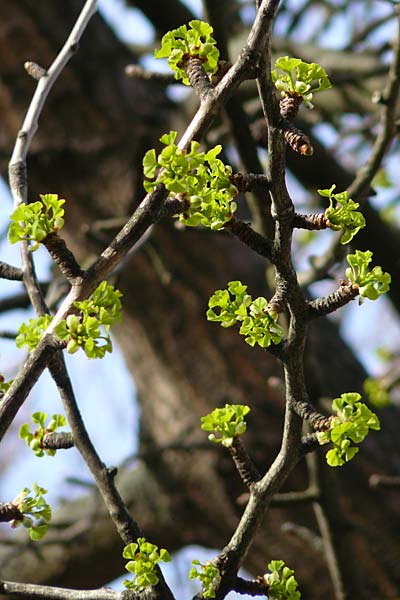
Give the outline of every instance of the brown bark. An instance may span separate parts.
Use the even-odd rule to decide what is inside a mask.
[[[245,490],[229,456],[222,448],[189,450],[191,446],[204,442],[207,436],[199,428],[200,417],[225,402],[244,402],[252,406],[245,442],[261,473],[272,461],[280,443],[284,403],[276,382],[281,373],[280,365],[265,352],[248,348],[237,333],[207,322],[204,315],[210,294],[231,279],[243,279],[255,294],[264,292],[264,261],[224,233],[215,234],[176,228],[170,221],[156,226],[147,242],[127,260],[115,283],[124,293],[125,318],[116,335],[136,384],[141,405],[141,450],[153,450],[144,463],[125,478],[129,506],[151,540],[173,551],[191,542],[221,548],[229,538],[242,510],[236,499]],[[124,77],[123,68],[132,58],[98,17],[90,24],[78,54],[57,83],[42,115],[28,165],[31,198],[48,190],[68,199],[66,225],[67,240],[79,261],[87,261],[106,243],[88,235],[91,223],[99,219],[126,215],[143,193],[137,176],[142,155],[168,127],[168,104],[158,88],[144,81],[133,81]],[[400,586],[400,544],[395,535],[400,519],[396,496],[367,490],[368,474],[394,470],[399,444],[392,414],[383,433],[366,444],[356,462],[339,473],[329,473],[328,489],[341,482],[337,495],[327,494],[340,508],[339,553],[349,557],[347,579],[351,581],[353,598],[395,598]],[[80,7],[78,0],[66,3],[2,0],[0,7],[0,49],[2,77],[0,100],[4,122],[0,142],[3,171],[34,86],[21,67],[25,60],[32,60],[46,67],[50,64]],[[122,573],[121,545],[99,503],[88,499],[63,508],[59,517],[74,522],[72,539],[43,546],[43,560],[26,548],[26,562],[4,548],[1,577],[85,587],[99,585]],[[311,506],[298,506],[290,509],[272,508],[246,564],[255,573],[262,573],[269,559],[282,558],[296,570],[305,598],[333,598],[322,555],[282,532],[281,527],[287,520],[316,529]],[[312,399],[359,388],[364,375],[359,364],[337,335],[334,325],[322,322],[313,324],[307,368]],[[303,489],[307,484],[301,465],[287,484],[287,489]],[[179,443],[187,449],[156,451]]]

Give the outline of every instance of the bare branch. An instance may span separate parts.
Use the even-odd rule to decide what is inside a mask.
[[[118,592],[111,589],[103,588],[95,590],[88,590],[88,591],[38,585],[5,581],[0,581],[0,592],[7,596],[14,597],[31,599],[68,600],[128,600],[127,592]],[[139,598],[139,594],[133,593],[129,598],[135,600]]]
[[[397,16],[398,30],[396,44],[394,51],[394,58],[389,70],[388,79],[385,87],[382,93],[380,102],[383,106],[381,114],[379,132],[372,149],[369,159],[358,172],[354,180],[348,189],[349,196],[358,199],[364,194],[381,165],[385,154],[397,131],[396,119],[397,105],[400,89],[400,7],[396,6],[395,11]]]
[[[228,447],[232,458],[239,473],[245,485],[251,488],[252,485],[261,478],[261,477],[256,467],[250,457],[240,436],[234,436],[232,445]]]
[[[23,273],[21,269],[8,264],[0,260],[0,278],[17,281],[22,281],[23,277]]]

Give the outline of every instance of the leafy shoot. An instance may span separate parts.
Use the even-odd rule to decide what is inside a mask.
[[[268,564],[269,574],[264,575],[264,579],[269,588],[268,599],[271,600],[301,600],[301,594],[298,589],[298,583],[294,576],[294,571],[286,566],[284,561],[280,560],[273,560]]]
[[[163,549],[158,549],[156,545],[152,544],[143,537],[137,539],[137,543],[128,544],[123,551],[123,557],[130,560],[125,566],[128,571],[134,575],[133,580],[124,580],[124,586],[131,590],[135,590],[140,592],[151,586],[155,586],[159,581],[157,573],[157,564],[161,562],[170,562],[171,558],[167,550]]]
[[[243,285],[240,281],[230,281],[226,290],[217,290],[211,297],[209,301],[209,309],[206,314],[209,321],[220,322],[222,327],[227,328],[232,326],[237,323],[241,323],[239,333],[245,336],[245,341],[252,346],[256,344],[263,348],[269,347],[271,343],[278,344],[282,341],[284,333],[277,321],[279,315],[274,311],[268,309],[268,301],[263,297],[259,297],[254,300],[247,292],[247,286]]]
[[[82,347],[88,359],[104,358],[106,352],[112,352],[112,344],[110,336],[110,329],[114,322],[121,320],[121,292],[103,280],[93,293],[90,299],[74,303],[74,306],[80,313],[70,315],[56,326],[55,333],[60,339],[67,341],[67,351],[72,354]]]
[[[214,74],[218,70],[219,52],[217,48],[215,39],[212,37],[213,29],[208,23],[197,20],[193,20],[189,22],[189,28],[185,25],[166,33],[163,37],[161,43],[161,49],[155,52],[155,58],[167,58],[169,67],[174,71],[175,79],[180,80],[186,85],[191,85],[184,67],[185,60],[191,57],[199,59],[206,73]]]
[[[328,77],[324,69],[318,63],[307,63],[297,58],[290,58],[288,56],[278,58],[275,64],[276,69],[272,71],[272,79],[276,87],[281,93],[282,96],[301,96],[307,108],[312,109],[313,107],[312,101],[313,93],[329,89],[332,87]]]
[[[46,434],[54,432],[59,428],[66,426],[67,422],[64,416],[59,414],[54,414],[46,427],[45,423],[48,415],[43,412],[36,412],[32,414],[32,422],[40,426],[31,434],[28,423],[24,423],[19,430],[19,437],[25,440],[27,444],[34,452],[37,457],[42,457],[46,454],[53,457],[56,453],[56,450],[46,449],[43,448],[43,439]]]
[[[202,596],[205,598],[215,598],[216,594],[215,590],[218,586],[221,580],[221,576],[218,568],[213,563],[209,562],[202,564],[198,559],[192,561],[193,567],[189,573],[189,579],[199,579],[202,585]],[[196,568],[200,566],[200,569]]]
[[[65,204],[65,199],[59,199],[57,194],[40,195],[41,200],[30,204],[21,204],[11,215],[11,223],[9,227],[8,238],[11,244],[26,240],[35,242],[31,249],[34,252],[50,233],[55,233],[63,227],[64,223],[64,209],[61,207]]]
[[[177,132],[173,131],[163,135],[159,140],[166,146],[157,157],[155,149],[148,150],[143,159],[144,174],[148,179],[143,183],[147,192],[151,192],[161,182],[169,192],[170,197],[177,195],[187,200],[189,204],[187,210],[179,216],[179,220],[186,225],[191,226],[203,225],[214,230],[221,229],[231,218],[236,209],[236,205],[233,199],[238,193],[238,189],[231,183],[232,169],[217,158],[223,148],[219,145],[206,152],[199,151],[199,142],[192,142],[189,152],[181,151],[175,143]]]
[[[328,197],[330,205],[325,211],[325,215],[329,222],[330,228],[338,231],[343,229],[343,234],[341,238],[341,244],[348,244],[358,232],[362,228],[366,225],[365,219],[361,212],[357,211],[359,204],[350,199],[347,191],[335,194],[333,192],[336,186],[332,185],[331,189],[322,189],[318,190],[319,196]]]
[[[389,273],[383,272],[381,266],[376,266],[369,272],[368,266],[372,259],[373,253],[368,250],[364,252],[356,250],[354,254],[349,254],[346,258],[350,266],[346,271],[346,276],[350,282],[358,286],[360,297],[375,300],[381,295],[389,291],[390,287],[391,277]]]
[[[35,482],[33,485],[33,495],[29,488],[24,488],[12,502],[23,515],[23,520],[16,520],[11,521],[11,526],[15,528],[21,525],[29,530],[30,539],[34,541],[39,540],[46,534],[51,517],[51,508],[42,496],[47,493],[46,489],[39,487]]]
[[[214,443],[220,443],[227,447],[231,446],[235,437],[242,434],[246,431],[246,426],[245,417],[250,411],[250,407],[246,405],[235,405],[225,404],[225,408],[217,408],[207,415],[201,418],[202,423],[201,428],[206,431],[213,431],[207,438]],[[220,436],[219,438],[215,434]]]
[[[28,323],[22,323],[18,330],[18,334],[16,338],[16,347],[21,348],[27,346],[29,351],[34,350],[43,336],[44,331],[48,328],[53,318],[51,315],[47,314],[36,319],[33,318],[29,319]]]
[[[328,451],[326,457],[328,465],[334,467],[341,466],[350,461],[358,452],[359,448],[351,444],[358,444],[362,442],[370,430],[380,430],[380,425],[379,418],[364,403],[360,402],[361,397],[359,393],[343,393],[340,398],[333,399],[332,408],[336,415],[331,420],[329,429],[322,432],[317,432],[317,439],[320,444],[332,443],[334,448]]]

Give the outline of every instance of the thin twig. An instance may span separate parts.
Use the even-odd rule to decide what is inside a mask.
[[[396,43],[393,61],[390,67],[387,82],[381,97],[382,110],[381,115],[379,132],[372,149],[369,158],[364,165],[358,172],[354,180],[348,189],[349,196],[357,199],[363,196],[380,167],[385,154],[397,132],[396,118],[397,108],[397,102],[399,97],[400,87],[400,7],[396,6],[395,11],[397,16],[398,30]]]
[[[166,86],[177,84],[179,84],[182,82],[176,80],[173,74],[167,73],[163,73],[144,69],[139,65],[133,64],[125,66],[125,73],[128,77],[140,79],[157,83]]]
[[[109,588],[102,588],[95,590],[80,590],[31,584],[4,581],[0,581],[0,592],[6,596],[31,599],[46,600],[44,599],[53,600],[127,600],[127,596],[125,592],[118,592]],[[135,600],[139,598],[139,594],[133,592],[129,598]]]
[[[10,280],[18,281],[22,281],[23,277],[23,273],[21,268],[17,268],[2,261],[0,261],[0,278]]]

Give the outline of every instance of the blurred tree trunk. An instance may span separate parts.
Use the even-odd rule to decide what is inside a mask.
[[[206,322],[205,312],[209,295],[235,277],[248,283],[251,293],[263,292],[265,263],[226,234],[181,230],[170,222],[157,225],[148,240],[127,260],[115,279],[124,296],[125,319],[116,334],[136,384],[141,407],[141,451],[147,451],[147,460],[130,474],[124,473],[122,484],[128,502],[149,538],[173,551],[192,543],[221,548],[228,540],[243,509],[236,500],[245,490],[222,448],[191,448],[207,441],[199,426],[200,417],[224,402],[245,402],[253,407],[245,440],[260,469],[265,470],[272,461],[281,439],[283,404],[279,383],[281,368],[269,354],[249,348],[237,334]],[[172,107],[158,86],[126,79],[123,69],[133,59],[98,15],[90,24],[77,53],[49,96],[28,161],[30,196],[53,191],[68,200],[65,232],[72,249],[84,263],[102,249],[110,235],[92,228],[97,220],[128,215],[141,195],[140,164],[144,151],[153,145],[161,133],[169,130]],[[389,414],[383,432],[368,442],[357,460],[338,474],[330,472],[328,486],[336,485],[332,496],[342,517],[337,533],[339,554],[347,555],[352,598],[397,598],[400,587],[400,511],[394,494],[370,493],[367,477],[374,472],[391,472],[395,467],[400,447],[393,414]],[[0,3],[1,110],[0,155],[3,174],[35,84],[23,71],[24,60],[32,60],[47,68],[63,42],[83,2],[74,0],[67,3],[5,0]],[[28,548],[16,555],[3,547],[1,578],[86,587],[100,585],[123,572],[120,544],[97,501],[86,499],[63,507],[57,518],[68,522],[75,515],[82,519],[83,534],[66,542],[53,537],[54,544],[43,546],[41,559]],[[318,531],[311,506],[300,505],[287,509],[272,507],[246,564],[254,574],[265,571],[267,560],[280,557],[296,569],[306,599],[334,598],[323,557],[316,549],[280,530],[287,521]],[[313,326],[307,364],[313,398],[335,395],[360,388],[364,373],[329,321]],[[304,489],[307,485],[304,466],[298,466],[286,489]],[[106,390],[103,401],[112,402],[112,390]]]

